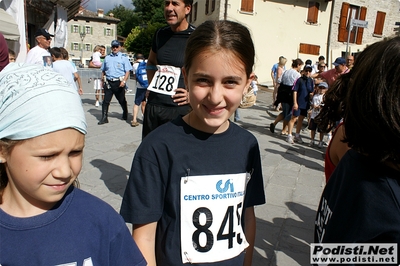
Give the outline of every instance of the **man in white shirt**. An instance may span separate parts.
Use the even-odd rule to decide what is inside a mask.
[[[45,65],[46,60],[45,62],[46,57],[51,57],[51,56],[48,50],[50,47],[51,41],[54,36],[49,33],[46,29],[41,28],[36,31],[35,36],[35,40],[36,38],[37,45],[28,52],[27,57],[25,61],[25,63],[42,65]]]

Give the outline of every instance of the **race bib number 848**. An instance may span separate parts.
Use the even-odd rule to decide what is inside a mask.
[[[248,245],[242,229],[241,222],[246,185],[251,176],[246,173],[241,174],[196,176],[181,177],[181,250],[183,263],[210,263],[229,259],[238,256]]]

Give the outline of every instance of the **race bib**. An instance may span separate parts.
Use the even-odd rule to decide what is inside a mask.
[[[150,84],[147,89],[148,90],[158,93],[169,95],[174,95],[176,91],[174,90],[178,88],[179,76],[180,78],[181,69],[173,66],[163,65],[157,65],[157,71],[156,71],[151,83]]]
[[[238,256],[248,245],[241,224],[241,216],[244,208],[243,204],[247,182],[250,180],[250,174],[246,173],[239,174],[219,175],[195,176],[181,177],[181,254],[183,263],[211,263],[226,260]]]

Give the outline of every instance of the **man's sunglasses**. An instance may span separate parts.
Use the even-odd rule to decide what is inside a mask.
[[[119,46],[112,46],[112,48],[119,48]]]

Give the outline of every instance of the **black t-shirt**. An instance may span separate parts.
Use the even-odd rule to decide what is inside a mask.
[[[184,63],[184,54],[186,47],[187,40],[195,29],[195,26],[189,25],[188,29],[178,32],[173,32],[169,26],[157,30],[153,38],[152,50],[157,56],[157,65],[168,65],[177,67],[182,68]],[[174,103],[170,95],[166,95],[157,93],[150,91],[148,99],[149,103],[162,105],[169,106],[179,106],[175,103]],[[178,85],[178,88],[185,88],[184,80],[181,72]]]
[[[315,243],[398,243],[400,246],[400,173],[382,164],[374,162],[353,150],[349,150],[342,158],[329,180],[323,192],[319,206],[315,223],[314,239]]]
[[[134,224],[144,224],[158,221],[156,237],[156,255],[158,263],[162,265],[183,265],[181,257],[180,206],[181,177],[190,176],[218,175],[243,173],[247,172],[252,173],[251,178],[247,185],[244,201],[244,208],[265,203],[265,198],[259,148],[257,140],[252,134],[231,122],[228,130],[220,134],[210,134],[196,130],[189,126],[180,117],[159,127],[150,133],[143,141],[136,153],[133,161],[129,179],[123,199],[120,213],[126,222]],[[207,265],[243,265],[244,253],[227,261]]]

